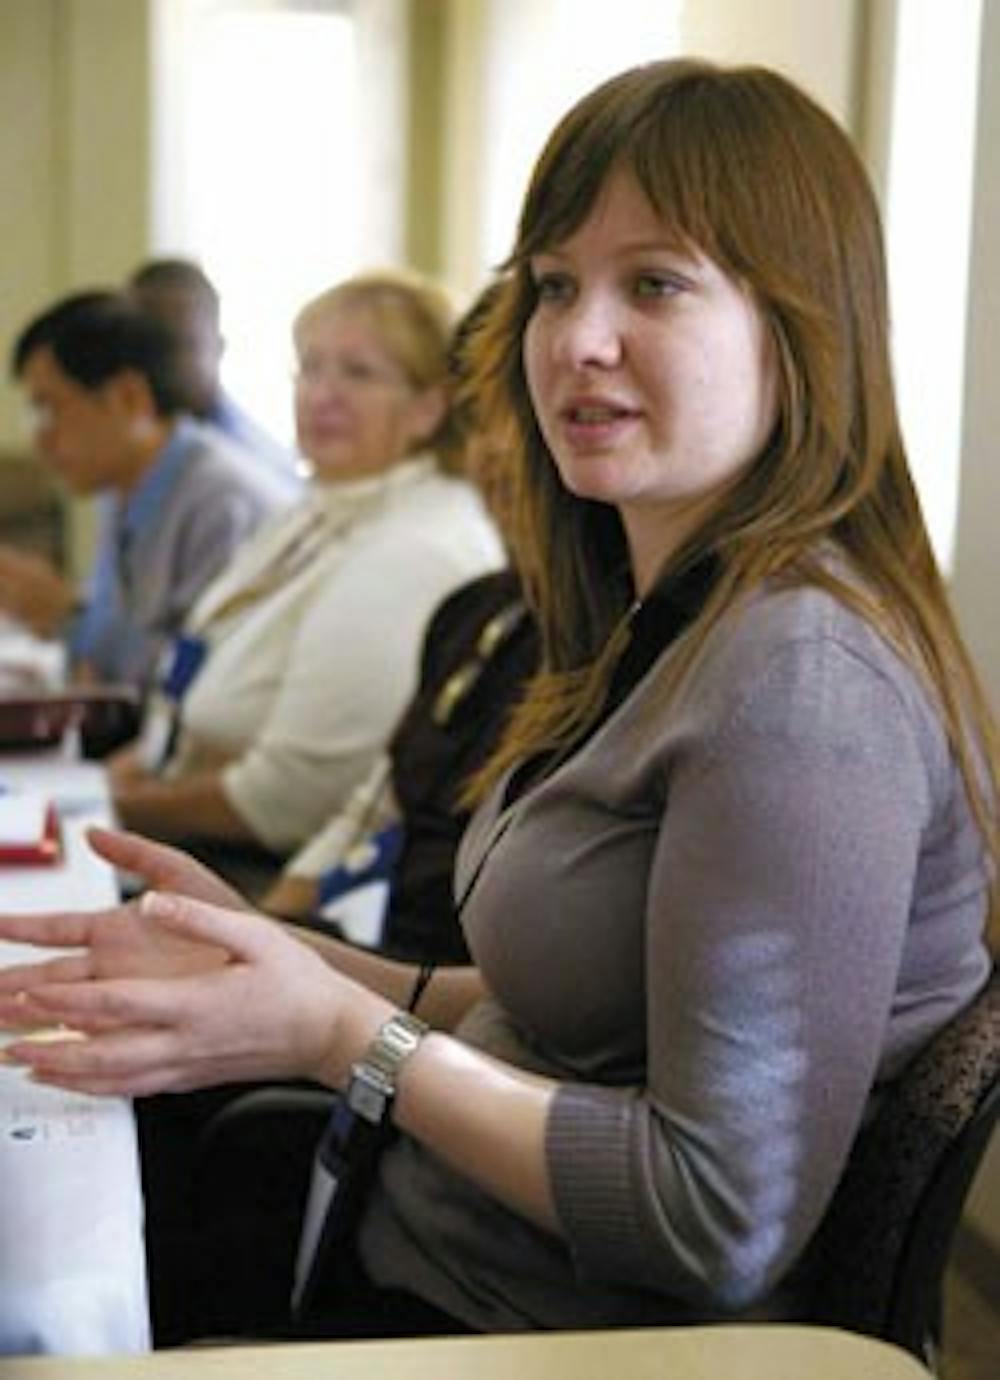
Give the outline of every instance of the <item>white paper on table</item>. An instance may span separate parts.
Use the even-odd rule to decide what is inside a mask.
[[[145,1351],[150,1346],[140,1184],[135,1169],[137,1152],[135,1127],[130,1105],[125,1100],[66,1093],[32,1083],[20,1069],[0,1067],[0,1353],[100,1354]]]
[[[48,813],[51,803],[49,797],[40,791],[21,791],[0,793],[0,845],[36,844],[45,837]]]
[[[21,1068],[0,1065],[0,1354],[48,1353],[89,1355],[148,1351],[150,1343],[142,1201],[135,1122],[128,1100],[71,1094],[33,1083]],[[63,824],[64,860],[54,867],[5,869],[0,877],[0,908],[25,912],[69,909],[90,910],[116,902],[113,872],[89,850],[84,834],[88,822],[109,823],[108,796],[103,773],[97,764],[76,762],[55,751],[1,759],[0,779],[7,789],[42,789],[55,801]],[[0,943],[0,965],[43,960],[54,953],[24,944]]]

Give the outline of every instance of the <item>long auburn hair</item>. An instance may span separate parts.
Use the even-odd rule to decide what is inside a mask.
[[[529,184],[502,293],[477,342],[473,380],[484,414],[516,418],[519,503],[517,549],[544,643],[544,666],[515,713],[505,740],[472,788],[478,794],[513,761],[529,753],[568,749],[600,711],[612,671],[628,639],[627,615],[634,598],[622,525],[614,508],[575,497],[561,483],[533,413],[522,361],[522,338],[536,301],[529,259],[564,242],[583,223],[612,172],[632,174],[672,239],[701,251],[749,291],[771,336],[778,375],[778,421],[762,454],[721,493],[697,530],[666,560],[658,578],[670,579],[711,554],[719,572],[712,594],[671,658],[673,683],[679,684],[721,616],[765,579],[824,586],[862,615],[914,666],[936,699],[994,870],[992,916],[998,913],[997,737],[995,724],[953,616],[910,475],[896,409],[889,354],[887,286],[880,216],[867,175],[846,134],[815,102],[786,78],[757,66],[723,69],[699,60],[673,60],[637,67],[604,83],[573,107],[548,139]],[[832,563],[822,557],[833,546],[845,560]]]

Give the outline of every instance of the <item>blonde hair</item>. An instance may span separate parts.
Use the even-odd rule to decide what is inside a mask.
[[[570,747],[600,711],[616,663],[627,640],[626,614],[633,597],[623,530],[614,508],[580,500],[562,486],[531,407],[521,356],[522,333],[536,303],[529,258],[564,241],[583,223],[610,174],[622,169],[634,176],[671,237],[704,253],[751,293],[772,339],[779,377],[779,420],[757,462],[734,481],[659,575],[668,580],[710,555],[720,571],[711,594],[674,657],[675,685],[689,671],[710,630],[733,604],[768,577],[823,586],[860,613],[917,669],[935,697],[997,875],[997,731],[949,605],[909,471],[897,416],[889,356],[886,276],[880,217],[867,176],[846,135],[815,102],[779,74],[753,67],[723,69],[695,60],[651,63],[614,77],[580,101],[554,130],[536,166],[525,200],[505,288],[483,333],[474,371],[482,407],[519,420],[520,513],[517,548],[544,640],[545,666],[513,719],[510,731],[474,787],[478,793],[518,756]],[[839,578],[817,553],[832,542],[858,578]],[[991,914],[999,912],[996,881]]]
[[[362,311],[371,319],[380,341],[415,390],[422,391],[440,387],[447,392],[449,384],[449,351],[456,318],[455,308],[449,293],[441,284],[407,269],[388,268],[365,271],[329,288],[302,306],[293,323],[293,340],[301,348],[304,333],[315,323],[341,310]],[[449,471],[458,467],[460,446],[450,408],[426,445],[435,452],[441,467]]]

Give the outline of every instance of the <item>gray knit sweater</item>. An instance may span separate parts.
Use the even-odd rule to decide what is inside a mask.
[[[683,694],[668,705],[662,689],[668,648],[588,742],[558,769],[507,806],[502,786],[473,819],[460,855],[456,882],[469,944],[494,997],[471,1011],[458,1034],[472,1045],[561,1081],[547,1129],[548,1164],[563,1238],[519,1219],[405,1137],[390,1150],[361,1237],[363,1259],[376,1280],[410,1289],[481,1330],[612,1325],[737,1314],[793,1315],[787,1279],[816,1226],[873,1095],[983,983],[989,962],[981,940],[988,886],[983,851],[935,707],[911,671],[866,623],[824,591],[801,589],[764,593],[720,624]]]

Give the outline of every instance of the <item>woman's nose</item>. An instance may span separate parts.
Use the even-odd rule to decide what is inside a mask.
[[[574,368],[599,367],[612,367],[621,361],[622,349],[622,325],[617,307],[604,296],[581,294],[567,309],[562,322],[561,347],[565,361]]]

